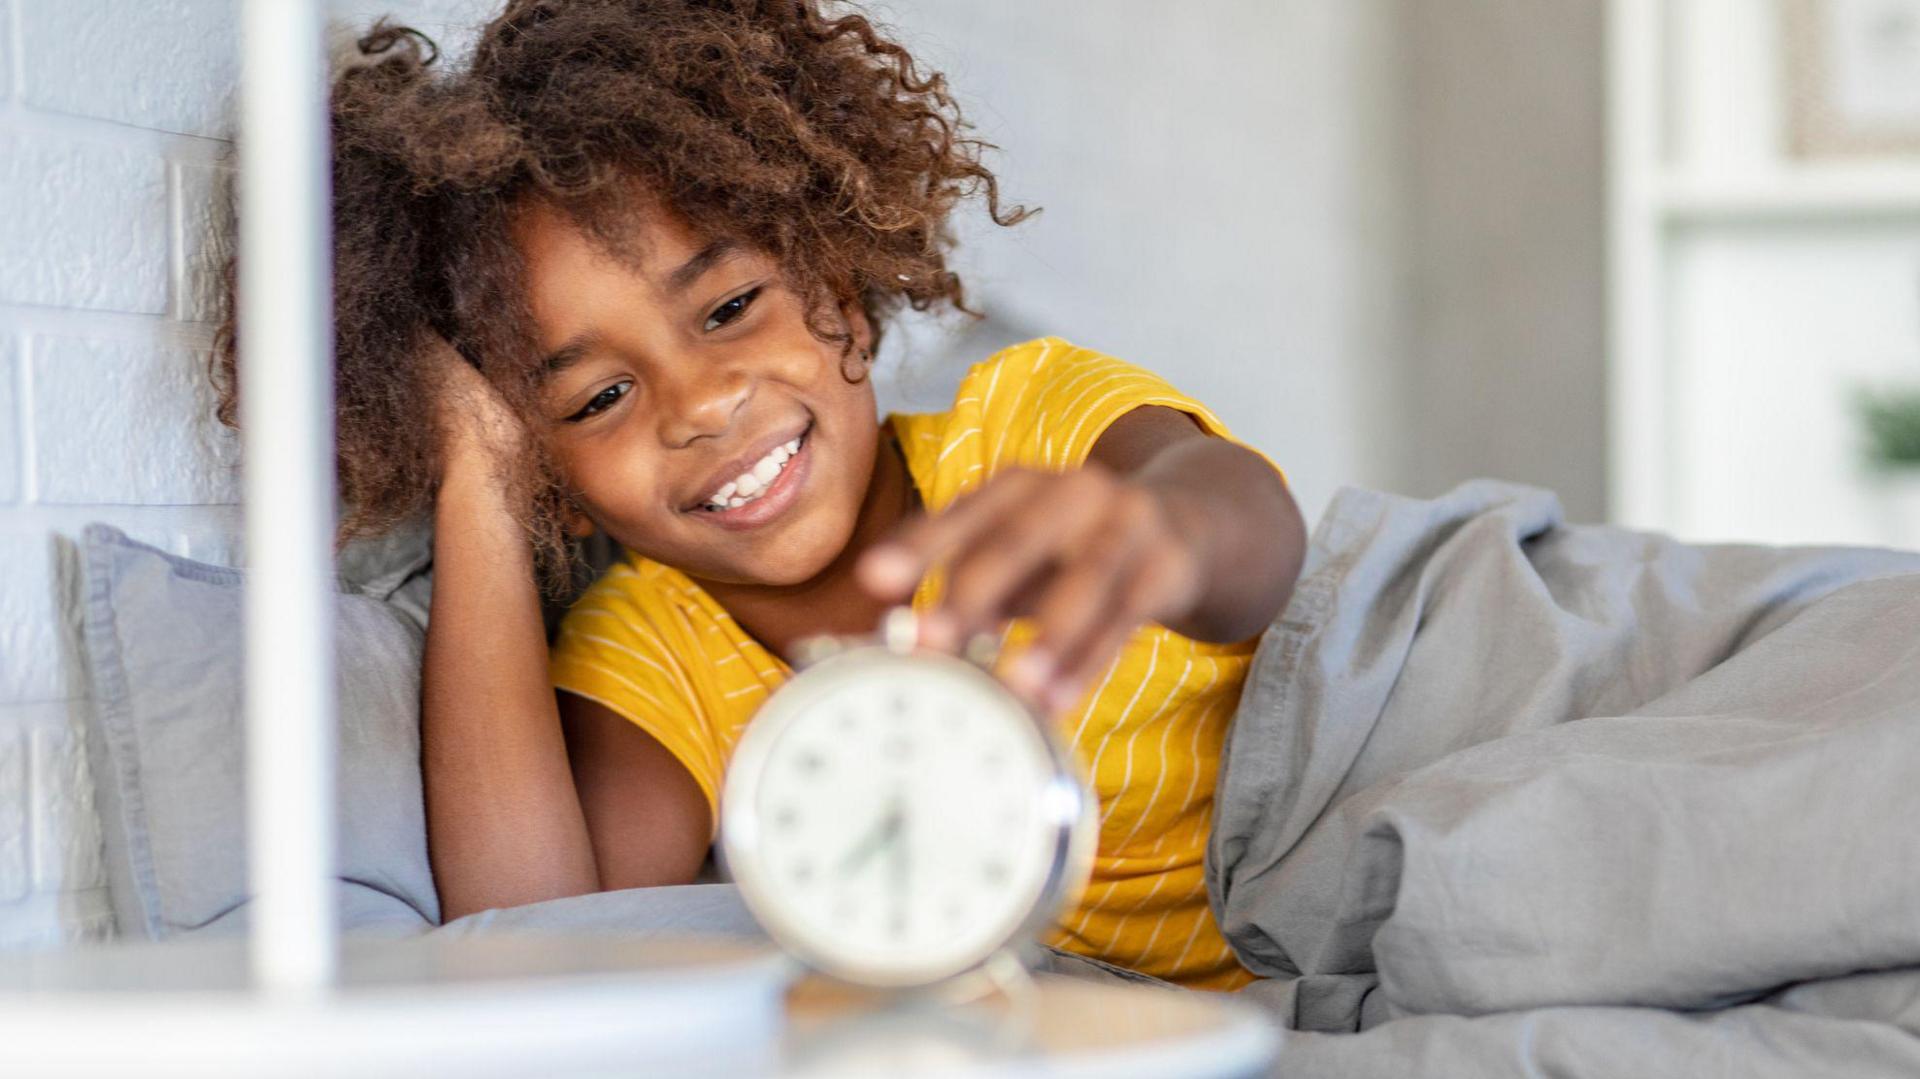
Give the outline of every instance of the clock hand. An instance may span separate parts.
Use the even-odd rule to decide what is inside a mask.
[[[894,903],[893,923],[896,935],[904,934],[906,924],[910,869],[910,847],[904,840],[905,816],[902,799],[897,796],[894,803],[893,833],[890,845],[890,864]]]
[[[886,821],[883,819],[857,844],[840,860],[839,869],[842,875],[850,874],[859,868],[884,842],[886,835]]]
[[[860,842],[844,856],[839,864],[840,872],[844,875],[854,872],[877,852],[891,843],[898,832],[902,818],[897,797],[890,805],[886,813]]]

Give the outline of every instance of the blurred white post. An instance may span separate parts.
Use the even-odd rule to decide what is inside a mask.
[[[239,299],[241,423],[243,433],[248,584],[245,600],[248,832],[252,892],[252,963],[256,984],[269,991],[323,993],[335,978],[338,927],[332,892],[335,857],[335,700],[332,605],[334,511],[330,259],[330,187],[324,9],[319,0],[246,0],[242,24]]]
[[[1610,0],[1607,7],[1608,263],[1607,425],[1608,429],[1608,520],[1614,524],[1646,529],[1672,529],[1670,428],[1666,419],[1668,374],[1663,356],[1664,330],[1661,238],[1666,227],[1659,200],[1660,185],[1667,170],[1661,36],[1664,0]]]

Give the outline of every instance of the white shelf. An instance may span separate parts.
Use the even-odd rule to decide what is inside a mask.
[[[1818,220],[1855,217],[1920,217],[1920,164],[1896,164],[1807,166],[1746,175],[1696,176],[1670,173],[1656,179],[1653,194],[1656,207],[1667,221],[1677,223],[1754,220]]]
[[[1841,399],[1848,384],[1881,382],[1909,369],[1920,348],[1913,318],[1914,259],[1920,252],[1920,156],[1803,159],[1791,156],[1788,51],[1780,4],[1750,0],[1607,0],[1609,518],[1616,523],[1699,539],[1733,537],[1774,542],[1900,543],[1879,521],[1877,496],[1863,487],[1851,445],[1857,425]],[[1755,453],[1780,442],[1739,443],[1769,424],[1806,444],[1766,469]],[[1793,518],[1771,510],[1754,488],[1792,474],[1799,489]]]

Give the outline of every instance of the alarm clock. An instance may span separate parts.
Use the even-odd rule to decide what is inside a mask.
[[[1033,939],[1086,884],[1095,840],[1094,802],[1068,753],[1026,705],[990,673],[985,656],[965,658],[917,648],[913,615],[903,607],[888,614],[878,640],[814,640],[801,649],[801,668],[757,711],[735,748],[721,798],[721,854],[747,905],[774,940],[811,968],[841,980],[874,988],[926,987],[982,967]]]

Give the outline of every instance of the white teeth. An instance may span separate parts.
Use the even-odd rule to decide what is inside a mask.
[[[736,508],[753,500],[761,494],[783,470],[785,463],[796,454],[802,440],[798,437],[776,447],[747,471],[714,492],[704,503],[704,507],[715,510]]]

